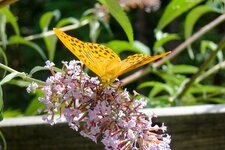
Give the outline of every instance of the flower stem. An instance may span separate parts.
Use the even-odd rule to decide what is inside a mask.
[[[23,79],[30,82],[35,82],[39,85],[44,85],[45,83],[43,81],[35,79],[30,77],[26,74],[26,75]],[[0,64],[0,68],[1,68],[7,71],[13,73],[11,72],[15,72],[19,73],[19,72],[1,63]]]

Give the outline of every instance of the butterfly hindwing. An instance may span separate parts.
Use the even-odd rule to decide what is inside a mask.
[[[125,73],[142,66],[149,63],[162,57],[166,55],[171,52],[167,52],[159,55],[152,56],[149,56],[145,54],[136,54],[129,56],[125,59],[122,61],[121,62],[120,66],[121,66],[117,76],[118,76]]]

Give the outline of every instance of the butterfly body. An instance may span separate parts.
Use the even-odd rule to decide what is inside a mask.
[[[58,29],[54,28],[54,31],[58,37],[67,48],[80,60],[90,69],[96,74],[99,76],[103,85],[107,85],[111,83],[119,76],[127,72],[144,65],[150,62],[160,58],[171,52],[169,52],[154,56],[149,56],[145,54],[135,54],[127,57],[126,59],[122,60],[120,58],[113,50],[103,45],[102,45],[95,43],[88,43],[83,42],[76,38],[68,35]]]

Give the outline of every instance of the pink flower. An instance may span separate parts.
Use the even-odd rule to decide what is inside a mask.
[[[54,63],[49,61],[48,59],[46,62],[46,65],[43,67],[49,68],[51,68],[56,65]]]
[[[62,72],[54,72],[53,67],[55,65],[47,60],[46,65],[52,74],[46,81],[46,85],[38,88],[42,89],[44,96],[39,98],[39,101],[45,104],[45,109],[42,111],[47,114],[42,119],[52,125],[63,119],[67,121],[69,126],[76,131],[80,130],[80,134],[85,137],[89,138],[95,142],[100,138],[106,149],[112,149],[116,150],[125,149],[131,149],[135,150],[138,149],[169,150],[170,136],[164,132],[166,132],[166,128],[163,123],[162,126],[152,125],[152,117],[157,117],[152,114],[145,114],[138,111],[145,106],[146,106],[147,102],[144,98],[136,99],[138,93],[134,91],[132,96],[126,89],[121,91],[120,86],[102,86],[98,77],[90,77],[87,73],[83,72],[81,65],[82,63],[78,61],[63,62]],[[32,91],[30,90],[37,86],[32,85],[28,86],[28,91]],[[60,114],[60,118],[55,119],[55,113]]]
[[[33,82],[26,88],[28,89],[26,89],[28,93],[35,92],[38,87],[38,84],[34,82]]]

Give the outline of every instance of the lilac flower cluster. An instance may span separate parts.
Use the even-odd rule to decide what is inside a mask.
[[[146,105],[146,100],[143,98],[137,99],[138,93],[134,92],[133,96],[130,95],[128,91],[121,89],[119,85],[115,85],[103,86],[97,77],[89,77],[82,69],[82,65],[80,61],[63,62],[62,72],[55,72],[53,69],[54,64],[48,61],[47,60],[46,66],[51,71],[52,75],[46,81],[45,87],[37,87],[37,84],[33,83],[27,88],[28,92],[34,91],[37,88],[41,88],[45,96],[38,99],[44,103],[46,107],[43,111],[46,115],[42,118],[52,125],[64,117],[71,128],[77,131],[79,130],[81,135],[89,138],[95,142],[100,138],[106,149],[115,149],[113,150],[122,149],[130,149],[134,150],[138,149],[165,150],[169,150],[170,136],[165,133],[166,129],[165,125],[160,126],[152,124],[152,118],[156,116],[152,114],[147,115],[138,111]],[[56,118],[54,114],[60,114],[60,118]]]

